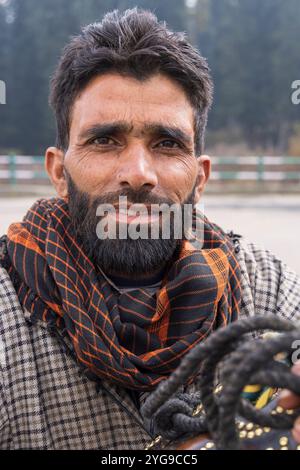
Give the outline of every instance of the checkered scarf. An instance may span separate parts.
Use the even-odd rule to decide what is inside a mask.
[[[144,287],[118,295],[84,252],[75,234],[68,211],[67,201],[55,198],[39,200],[33,205],[21,223],[14,223],[9,227],[7,237],[7,267],[22,306],[31,313],[31,319],[55,323],[58,328],[65,328],[71,340],[78,362],[98,377],[104,378],[127,388],[143,391],[150,391],[176,368],[184,355],[199,342],[204,340],[213,330],[237,319],[240,307],[241,292],[239,264],[235,257],[233,244],[228,236],[217,226],[213,224],[203,215],[204,239],[202,249],[196,249],[187,241],[183,241],[179,255],[168,271],[158,292],[150,295]]]

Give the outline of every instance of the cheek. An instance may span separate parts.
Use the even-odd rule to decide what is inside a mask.
[[[114,169],[111,162],[107,161],[107,160],[96,155],[92,155],[91,152],[86,151],[78,153],[66,155],[65,160],[65,166],[79,190],[87,192],[91,195],[94,193],[98,195],[100,191],[105,190],[106,186],[110,186],[114,173]]]
[[[172,198],[178,202],[183,202],[186,198],[191,192],[196,182],[198,173],[198,167],[197,162],[195,157],[189,159],[173,159],[172,157],[172,162],[168,162],[168,168],[164,167],[160,172],[161,176],[161,185]],[[175,197],[171,195],[175,195]]]

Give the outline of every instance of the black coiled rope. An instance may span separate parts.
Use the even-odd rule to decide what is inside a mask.
[[[242,447],[236,427],[236,415],[241,416],[252,422],[277,429],[291,429],[295,420],[300,414],[300,408],[289,414],[272,415],[256,408],[241,396],[245,385],[256,384],[278,388],[287,388],[300,396],[300,377],[292,373],[289,365],[279,361],[274,358],[278,353],[286,353],[289,357],[294,351],[293,346],[295,341],[300,339],[300,325],[273,315],[268,315],[242,319],[216,331],[202,343],[194,347],[183,359],[179,367],[172,373],[168,379],[160,383],[156,390],[148,397],[141,409],[142,415],[148,419],[152,418],[158,434],[168,440],[184,439],[209,432],[218,449],[238,449]],[[193,394],[178,393],[178,389],[187,382],[190,376],[197,374],[196,386],[197,392]],[[281,334],[267,339],[249,340],[245,335],[256,331],[263,332],[263,330],[273,331]],[[195,406],[201,402],[205,413],[198,416],[194,415]],[[218,394],[214,393],[218,373],[220,373],[219,383],[223,386]]]

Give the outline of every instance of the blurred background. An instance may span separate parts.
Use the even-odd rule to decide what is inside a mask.
[[[293,97],[297,83],[300,89],[299,45],[300,41],[300,0],[57,0],[0,0],[0,82],[5,83],[5,104],[0,104],[0,232],[4,232],[11,221],[20,220],[31,203],[39,196],[47,196],[53,194],[43,169],[43,156],[46,148],[54,143],[54,121],[48,105],[49,80],[65,43],[86,24],[100,20],[105,12],[118,8],[122,10],[135,6],[150,9],[173,29],[186,31],[190,40],[208,60],[215,86],[214,102],[209,118],[205,151],[212,157],[213,171],[204,200],[207,215],[226,229],[233,229],[274,252],[300,274],[300,251],[298,247],[300,236],[300,106]]]

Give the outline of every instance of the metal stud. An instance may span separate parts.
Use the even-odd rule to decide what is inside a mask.
[[[205,447],[208,449],[210,449],[214,447],[214,443],[213,442],[210,442],[206,443]]]
[[[255,430],[255,435],[257,436],[261,436],[263,434],[263,430],[260,428],[259,428]]]
[[[247,434],[247,436],[249,439],[253,439],[255,437],[255,433],[253,431],[249,431]]]
[[[269,427],[265,427],[264,426],[263,431],[267,433],[270,432],[271,428]]]
[[[252,430],[254,426],[254,424],[252,423],[247,423],[246,428],[246,430]]]
[[[245,431],[241,431],[239,434],[240,438],[245,438],[247,436],[247,432]]]
[[[200,404],[198,405],[197,406],[195,410],[194,409],[193,416],[199,415],[197,414],[201,413],[202,410],[203,412],[203,406],[204,405]]]
[[[279,440],[280,447],[281,446],[286,446],[288,443],[288,438],[286,436],[282,436]]]
[[[217,385],[214,391],[214,394],[218,394],[221,390],[222,391],[223,386],[222,385],[218,385],[218,387]]]

